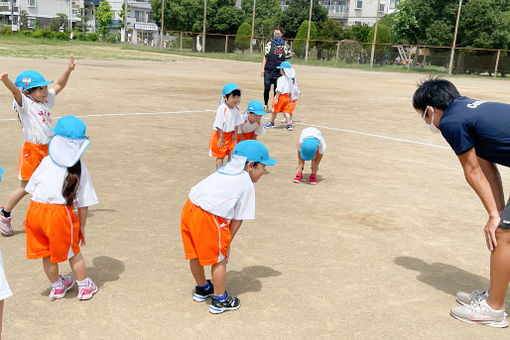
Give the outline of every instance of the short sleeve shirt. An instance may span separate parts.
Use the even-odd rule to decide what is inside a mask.
[[[213,129],[216,130],[220,129],[224,132],[231,132],[235,131],[236,127],[242,124],[241,116],[239,110],[237,106],[231,109],[223,102],[218,108],[216,114],[215,120],[213,125]]]
[[[286,76],[280,76],[277,81],[277,86],[276,91],[281,93],[284,94],[291,94],[293,91],[293,83],[292,79]]]
[[[250,113],[246,112],[241,116],[242,124],[239,129],[239,133],[249,133],[254,132],[256,136],[260,136],[264,135],[265,131],[265,130],[260,121],[253,123],[252,124],[249,120],[249,114]]]
[[[510,166],[510,105],[502,103],[483,101],[473,99],[466,97],[459,97],[446,109],[440,121],[439,129],[444,137],[457,155],[463,154],[473,148],[478,156],[488,161],[507,166]]]
[[[285,59],[291,59],[292,57],[292,51],[290,47],[287,43],[288,42],[284,42],[283,47],[283,52]],[[270,42],[266,43],[264,51],[266,56],[270,53],[271,49],[272,41],[268,41]]]
[[[326,144],[321,132],[316,128],[312,127],[308,127],[308,128],[303,129],[299,138],[298,143],[298,150],[300,150],[304,140],[308,138],[315,138],[319,140],[319,144],[318,149],[319,154],[324,154],[326,148]]]
[[[48,144],[53,134],[52,131],[52,124],[50,110],[55,104],[56,93],[54,89],[48,89],[48,95],[45,102],[36,102],[30,97],[22,93],[22,100],[21,107],[14,99],[13,107],[18,112],[23,128],[24,140],[32,143],[45,145]]]

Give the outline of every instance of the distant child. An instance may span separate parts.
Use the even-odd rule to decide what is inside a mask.
[[[4,265],[2,256],[0,251],[0,339],[1,337],[3,318],[3,314],[4,300],[9,297],[12,296],[12,292],[8,284],[5,274],[4,269]],[[1,178],[3,171],[3,170],[0,166],[0,180],[1,182]]]
[[[85,135],[86,127],[85,122],[74,116],[67,116],[59,119],[53,131],[55,135],[49,143],[49,156],[45,157],[32,176],[26,187],[26,191],[33,196],[25,220],[27,259],[42,259],[44,270],[51,284],[50,298],[62,299],[75,283],[75,279],[71,276],[60,276],[58,263],[68,260],[78,285],[78,299],[83,300],[91,299],[98,289],[95,283],[88,277],[85,261],[80,251],[80,246],[86,245],[85,229],[88,207],[98,202],[87,167],[79,160],[90,143]],[[78,209],[78,217],[73,210]]]
[[[261,117],[266,113],[264,109],[264,105],[259,101],[251,101],[248,105],[246,112],[241,116],[242,124],[239,129],[238,133],[237,142],[243,141],[244,140],[257,139],[257,136],[261,136],[265,134],[264,128],[261,123]]]
[[[217,168],[223,165],[223,159],[228,156],[229,161],[230,160],[230,156],[236,144],[237,138],[237,132],[239,127],[242,123],[241,117],[238,106],[237,106],[240,100],[241,92],[240,88],[235,83],[229,83],[223,87],[222,94],[222,98],[219,105],[213,125],[213,130],[210,137],[209,146],[209,155],[212,157],[216,157],[216,168]]]
[[[293,181],[295,183],[300,183],[303,178],[303,173],[305,161],[311,161],[311,173],[309,177],[309,183],[313,185],[317,185],[317,176],[318,168],[326,148],[326,144],[320,131],[312,126],[303,130],[298,140],[298,153],[297,151],[298,159],[297,173]]]
[[[276,95],[273,101],[273,111],[270,122],[265,125],[266,128],[273,128],[277,113],[283,113],[284,115],[286,125],[285,129],[289,131],[293,131],[292,122],[292,117],[297,101],[297,99],[301,94],[296,78],[296,72],[289,62],[284,61],[276,68],[279,68],[281,75],[277,81]]]
[[[185,258],[190,260],[190,268],[197,285],[193,296],[194,300],[200,302],[211,296],[212,300],[208,310],[215,314],[230,310],[238,309],[241,301],[236,297],[228,296],[226,289],[226,265],[229,259],[231,242],[244,220],[255,218],[255,191],[253,183],[257,182],[264,173],[266,165],[274,165],[276,161],[270,158],[266,147],[261,143],[255,140],[248,140],[239,143],[234,149],[232,160],[192,188],[181,215],[181,232],[184,246]],[[203,266],[212,266],[211,271],[212,280],[206,280]]]
[[[48,89],[48,85],[53,81],[47,81],[40,73],[30,70],[24,71],[18,75],[14,83],[8,77],[8,73],[0,73],[0,77],[4,84],[12,93],[14,97],[13,104],[23,128],[24,142],[19,155],[18,175],[21,185],[9,195],[5,204],[0,211],[0,232],[7,237],[14,234],[11,224],[11,211],[26,194],[25,188],[31,176],[42,160],[48,153],[48,144],[52,135],[52,121],[49,110],[55,105],[55,97],[65,88],[71,72],[75,69],[75,63],[74,56],[71,56],[69,63],[65,71],[58,80],[52,89]]]

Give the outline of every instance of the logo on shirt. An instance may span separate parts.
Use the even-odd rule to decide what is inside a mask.
[[[477,100],[479,101],[476,101],[470,104],[467,104],[467,107],[470,108],[475,109],[482,104],[488,101]]]

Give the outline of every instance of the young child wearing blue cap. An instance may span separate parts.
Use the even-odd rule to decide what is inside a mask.
[[[266,113],[264,109],[264,105],[259,101],[251,101],[248,105],[247,109],[241,117],[242,124],[239,128],[237,142],[243,141],[244,140],[257,139],[257,136],[261,136],[265,134],[264,128],[261,123],[261,117]]]
[[[204,301],[208,297],[213,296],[208,310],[215,314],[230,310],[238,309],[240,305],[239,299],[228,295],[226,288],[226,268],[229,258],[231,242],[244,220],[255,219],[255,191],[253,183],[257,182],[264,173],[266,165],[273,165],[277,162],[270,157],[266,148],[263,144],[255,140],[241,141],[235,148],[231,161],[200,182],[191,189],[188,199],[182,211],[181,220],[181,229],[185,258],[189,260],[191,272],[195,280],[196,284],[193,300],[200,302]],[[211,265],[212,282],[206,279],[203,266]]]
[[[280,69],[281,76],[277,80],[276,94],[273,101],[273,107],[271,119],[265,126],[267,128],[273,128],[277,113],[284,113],[285,129],[289,131],[293,131],[292,121],[292,117],[297,101],[297,99],[301,93],[298,86],[297,80],[295,79],[296,75],[295,70],[289,62],[284,61],[276,68]]]
[[[53,131],[55,134],[49,142],[49,155],[45,157],[32,176],[25,189],[32,197],[31,201],[25,220],[27,259],[42,259],[43,268],[51,284],[50,298],[62,299],[77,281],[78,287],[77,299],[84,300],[91,299],[98,289],[95,283],[88,277],[85,261],[80,250],[80,245],[86,245],[85,229],[88,207],[98,203],[88,170],[84,163],[80,159],[90,143],[85,134],[86,126],[84,122],[75,116],[67,116],[59,119]],[[59,275],[59,262],[69,261],[70,265],[75,277]],[[74,208],[79,212],[76,216]]]
[[[215,120],[213,124],[213,130],[211,133],[209,144],[209,155],[212,157],[216,157],[216,168],[222,166],[224,158],[228,156],[230,161],[230,156],[236,144],[238,129],[242,122],[238,106],[241,94],[241,90],[235,83],[229,83],[222,88],[222,96],[220,100],[220,104],[217,110]]]
[[[19,154],[18,178],[21,182],[21,186],[9,195],[5,204],[0,211],[0,232],[7,237],[14,234],[11,224],[11,211],[26,194],[24,189],[36,168],[44,157],[48,155],[48,144],[53,134],[51,130],[52,122],[50,110],[55,104],[55,97],[65,88],[71,72],[75,69],[75,61],[72,55],[65,71],[50,90],[47,85],[54,81],[47,81],[38,71],[27,70],[20,73],[14,83],[10,80],[7,73],[0,73],[0,77],[5,86],[12,92],[14,99],[13,104],[23,128],[24,143]]]
[[[298,159],[297,173],[293,181],[295,183],[300,183],[303,178],[303,172],[305,164],[305,161],[311,161],[311,173],[309,177],[309,183],[313,185],[317,185],[317,176],[318,168],[326,148],[326,144],[320,131],[312,126],[303,130],[298,140],[298,153],[297,151]]]

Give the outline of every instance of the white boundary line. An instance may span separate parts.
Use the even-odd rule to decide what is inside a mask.
[[[366,136],[389,140],[393,141],[413,144],[431,147],[441,149],[450,149],[446,146],[428,143],[412,140],[393,137],[358,131],[351,130],[318,125],[313,124],[299,123],[297,122],[293,124],[306,126],[319,128],[329,130]],[[172,111],[154,112],[145,112],[123,113],[108,113],[102,114],[80,115],[76,116],[82,118],[93,117],[100,117],[123,116],[132,116],[155,115],[180,114],[195,113],[212,112],[216,112],[213,110],[203,109],[205,110]],[[0,122],[5,121],[17,121],[17,118],[2,118]],[[53,117],[57,119],[60,117]]]

